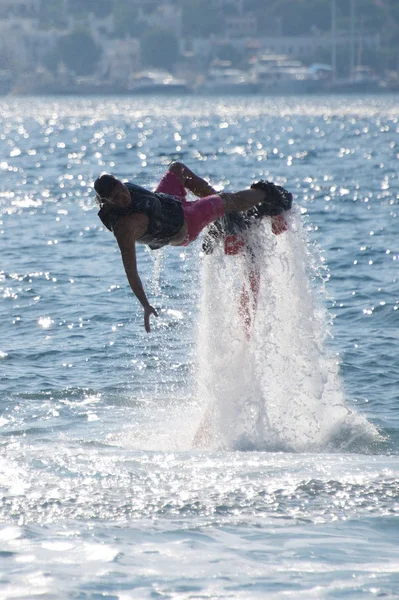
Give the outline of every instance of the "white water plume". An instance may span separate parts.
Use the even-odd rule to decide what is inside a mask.
[[[288,217],[289,230],[278,237],[271,233],[270,223],[265,220],[250,232],[250,243],[254,250],[252,259],[246,254],[226,256],[221,248],[203,259],[201,309],[198,342],[198,389],[204,412],[193,443],[197,448],[302,451],[351,449],[370,444],[378,438],[378,432],[365,418],[346,406],[338,370],[338,359],[326,347],[325,341],[331,325],[325,306],[324,284],[322,274],[324,270],[320,254],[308,241],[302,217],[296,207]],[[249,282],[243,293],[243,283],[258,279],[259,272],[259,293],[251,292]],[[253,300],[257,294],[257,307]]]

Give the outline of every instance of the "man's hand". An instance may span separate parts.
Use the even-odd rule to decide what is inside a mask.
[[[148,305],[144,308],[144,321],[145,329],[147,333],[150,333],[151,329],[150,328],[150,317],[152,313],[155,317],[159,317],[157,312],[152,306]]]

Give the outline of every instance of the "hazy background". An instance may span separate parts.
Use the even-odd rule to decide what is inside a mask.
[[[390,87],[396,89],[399,65],[399,3],[395,0],[86,0],[0,0],[0,93],[26,93],[64,91],[80,77],[89,77],[114,85],[117,92],[139,69],[152,68],[165,69],[191,83],[208,73],[209,64],[216,59],[229,60],[234,67],[245,69],[259,53],[270,52],[290,56],[306,64],[319,63],[330,65],[335,60],[337,77],[349,76],[355,66],[365,66],[389,82]]]

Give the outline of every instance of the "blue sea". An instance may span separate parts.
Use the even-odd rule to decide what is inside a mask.
[[[0,102],[0,599],[128,600],[133,599],[340,599],[399,598],[399,396],[398,355],[399,329],[399,242],[398,233],[399,173],[399,98],[383,96],[192,98],[3,98]],[[92,181],[104,170],[153,189],[172,160],[181,160],[220,190],[237,191],[262,178],[288,187],[296,201],[287,219],[288,231],[275,237],[267,219],[248,234],[255,253],[260,289],[256,302],[249,302],[250,324],[243,322],[242,296],[255,265],[244,255],[226,257],[221,246],[211,255],[203,255],[201,243],[154,252],[140,246],[137,265],[150,301],[160,312],[149,335],[144,331],[142,310],[127,284],[115,239],[98,221]]]

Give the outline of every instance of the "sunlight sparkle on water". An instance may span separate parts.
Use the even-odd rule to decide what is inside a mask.
[[[55,322],[49,317],[40,317],[38,320],[38,325],[44,329],[47,329],[51,327],[51,325]]]

